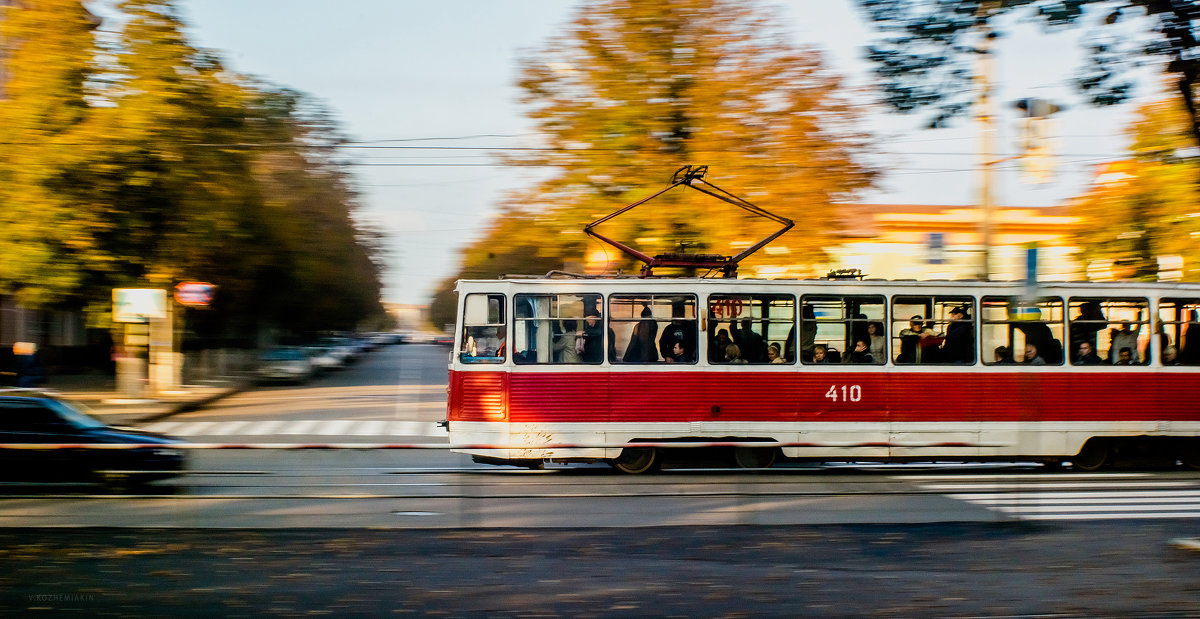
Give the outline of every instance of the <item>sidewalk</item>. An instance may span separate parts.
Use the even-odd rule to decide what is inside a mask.
[[[128,425],[148,422],[196,409],[243,390],[249,386],[247,382],[233,379],[207,381],[203,384],[182,386],[177,390],[156,394],[147,394],[140,398],[131,398],[117,391],[115,377],[106,375],[53,375],[39,388],[60,394],[66,398],[83,404],[89,408],[93,416],[109,425]]]

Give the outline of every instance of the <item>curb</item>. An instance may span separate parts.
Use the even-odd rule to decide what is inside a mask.
[[[177,403],[167,410],[131,420],[129,422],[139,424],[157,421],[179,414],[198,410],[227,397],[250,389],[250,383],[243,383],[198,400]]]

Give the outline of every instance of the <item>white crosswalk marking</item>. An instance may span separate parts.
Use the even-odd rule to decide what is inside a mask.
[[[149,431],[183,437],[299,435],[310,436],[419,436],[442,437],[447,435],[446,430],[434,422],[376,420],[358,420],[336,419],[332,420],[272,420],[256,421],[244,420],[222,421],[192,421],[188,422],[166,421],[151,423],[143,428]]]
[[[386,435],[388,421],[377,420],[360,421],[346,434],[361,436],[371,436]]]
[[[1100,520],[1125,519],[1200,518],[1200,480],[1137,480],[1138,475],[1149,478],[1148,474],[1118,474],[1079,475],[1073,483],[1070,475],[1042,476],[933,476],[923,479],[917,476],[903,476],[905,481],[917,481],[921,489],[945,492],[947,497],[971,503],[1022,520]],[[952,479],[963,483],[949,483]]]

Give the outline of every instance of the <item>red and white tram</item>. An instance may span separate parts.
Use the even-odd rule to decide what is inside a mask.
[[[1067,461],[1087,471],[1132,454],[1200,467],[1200,285],[1136,283],[1045,283],[1030,298],[1020,282],[808,281],[709,279],[546,279],[459,281],[458,330],[450,364],[449,430],[452,447],[485,462],[535,466],[547,461],[604,461],[629,474],[653,470],[666,454],[718,458],[747,467],[769,466],[779,456],[817,461]],[[727,449],[671,449],[700,442],[729,444]]]

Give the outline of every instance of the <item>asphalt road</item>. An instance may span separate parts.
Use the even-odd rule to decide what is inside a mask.
[[[622,476],[603,466],[558,468],[536,471],[479,465],[443,450],[305,450],[196,451],[190,474],[139,493],[108,492],[85,486],[0,486],[0,609],[14,613],[40,610],[130,615],[371,614],[399,612],[456,616],[698,616],[931,617],[948,616],[1159,617],[1200,616],[1200,555],[1178,541],[1200,538],[1200,474],[1178,471],[1053,472],[1030,466],[786,466],[766,471],[674,470],[651,476]],[[444,415],[445,348],[403,345],[382,349],[351,368],[300,387],[272,387],[234,396],[213,407],[170,420],[196,441],[335,442],[388,441],[446,442],[428,427]]]
[[[1170,539],[1197,531],[1185,523],[1106,522],[1068,525],[994,524],[769,526],[411,531],[345,530],[208,530],[14,529],[0,531],[0,609],[14,615],[42,611],[130,616],[371,615],[400,613],[457,617],[1040,617],[1200,617],[1200,555],[1174,547]]]

